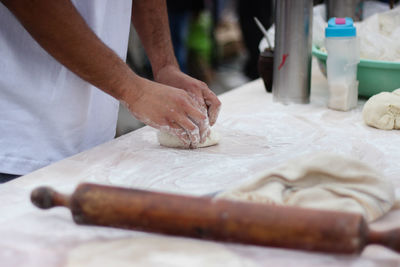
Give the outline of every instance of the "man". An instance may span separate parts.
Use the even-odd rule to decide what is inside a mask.
[[[118,110],[118,99],[125,103],[135,117],[148,125],[175,134],[188,146],[195,147],[205,140],[209,132],[209,126],[215,123],[221,103],[205,84],[182,73],[178,67],[170,40],[165,2],[160,0],[75,0],[0,0],[0,77],[0,178],[3,182],[16,176],[25,174],[61,159],[107,141],[114,137]],[[130,18],[139,34],[152,66],[155,82],[137,76],[123,61],[126,55]]]

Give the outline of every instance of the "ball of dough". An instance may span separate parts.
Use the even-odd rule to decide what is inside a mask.
[[[389,92],[383,92],[373,96],[365,103],[363,110],[363,119],[366,124],[373,127],[386,130],[400,129],[400,89],[397,89],[391,93]]]
[[[373,221],[389,211],[394,202],[395,196],[392,184],[376,171],[360,161],[342,156],[324,153],[312,154],[291,161],[273,170],[267,171],[258,176],[250,182],[217,195],[216,198],[283,205],[296,206],[319,209],[361,213],[369,221]]]
[[[167,132],[163,131],[159,131],[157,135],[160,145],[167,147],[174,148],[188,148],[177,136],[170,134]],[[220,135],[215,130],[211,129],[210,134],[206,139],[207,140],[203,143],[198,145],[197,148],[206,147],[212,146],[218,144],[220,140]]]

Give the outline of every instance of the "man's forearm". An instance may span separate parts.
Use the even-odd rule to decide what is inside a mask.
[[[129,78],[133,80],[137,77],[122,60],[95,35],[69,0],[38,0],[34,1],[26,0],[0,0],[17,18],[32,36],[47,52],[73,72],[85,80],[120,100],[124,94],[124,83],[128,83]]]
[[[171,40],[168,19],[166,4],[165,0],[133,0],[132,13],[132,21],[141,39],[151,63],[154,75],[156,75],[159,70],[166,66],[172,65],[178,67]]]

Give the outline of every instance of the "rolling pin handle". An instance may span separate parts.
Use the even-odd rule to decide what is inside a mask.
[[[386,231],[370,231],[367,238],[367,244],[378,244],[384,246],[393,250],[399,253],[400,251],[400,228],[395,229]]]
[[[42,209],[47,209],[58,206],[62,206],[69,207],[69,203],[70,199],[69,196],[64,195],[59,193],[52,189],[53,188],[42,186],[44,187],[39,187],[32,191],[31,196],[31,202],[36,206]]]

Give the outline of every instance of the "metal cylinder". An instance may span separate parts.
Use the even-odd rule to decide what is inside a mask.
[[[325,2],[327,10],[327,18],[325,19],[329,20],[329,18],[336,17],[349,17],[353,19],[354,21],[358,21],[362,20],[363,16],[363,0],[326,0]]]
[[[275,14],[275,40],[274,63],[273,88],[273,100],[278,102],[287,103],[308,103],[310,95],[311,65],[312,26],[313,0],[277,0]]]

